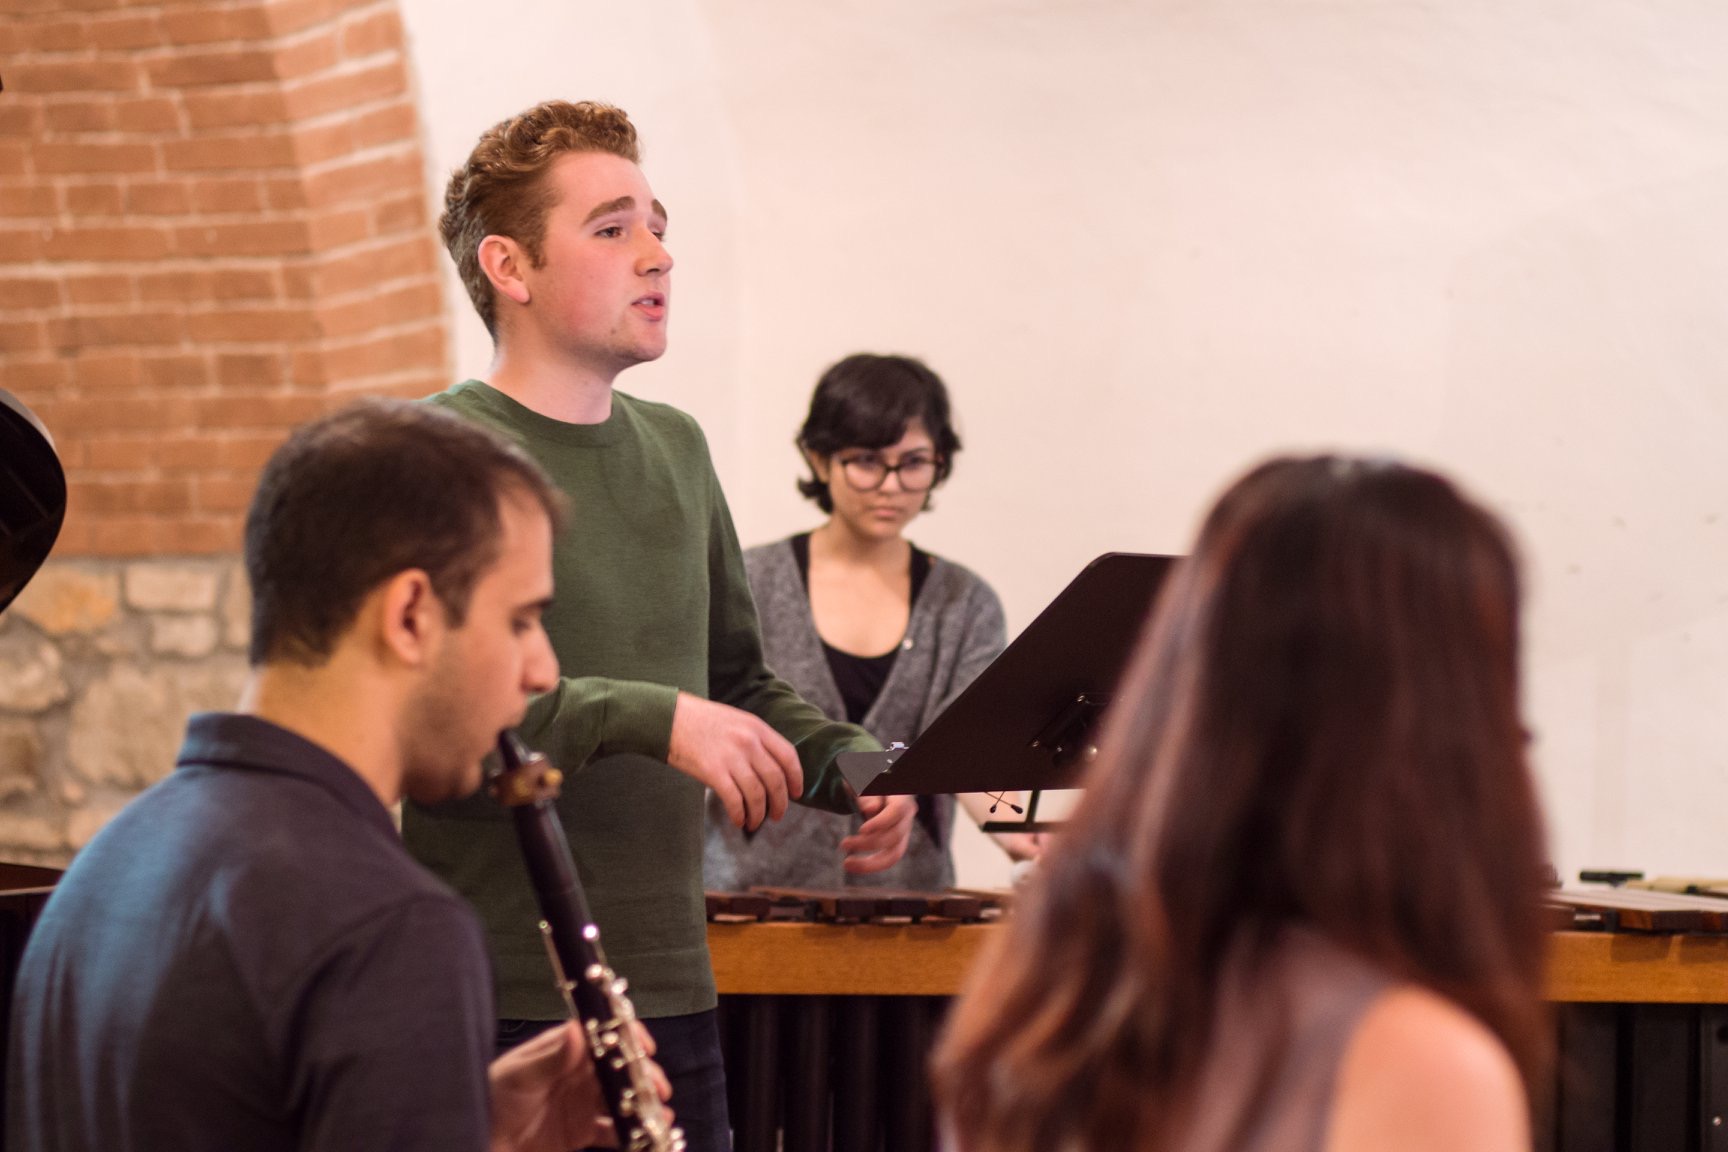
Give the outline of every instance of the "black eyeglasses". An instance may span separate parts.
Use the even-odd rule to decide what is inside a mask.
[[[859,491],[875,491],[883,485],[890,474],[897,474],[902,490],[915,493],[928,491],[934,486],[938,471],[938,462],[934,457],[921,454],[908,455],[895,464],[889,465],[878,455],[869,451],[839,457],[838,462],[850,486]]]

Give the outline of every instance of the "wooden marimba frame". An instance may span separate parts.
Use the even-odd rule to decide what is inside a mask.
[[[1000,901],[967,893],[913,893],[860,889],[841,891],[758,889],[749,894],[709,895],[709,940],[719,986],[735,1152],[924,1152],[933,1146],[933,1119],[925,1063],[965,969],[983,941],[984,918],[1000,914]]]
[[[708,937],[721,999],[737,1152],[922,1152],[932,1146],[925,1064],[948,1002],[961,989],[967,970],[997,926],[987,922],[919,920],[819,922],[806,917],[710,922]],[[1551,1108],[1538,1119],[1537,1152],[1728,1152],[1728,934],[1710,930],[1728,903],[1689,896],[1699,907],[1635,896],[1616,901],[1618,890],[1565,901],[1568,914],[1595,931],[1560,930],[1550,935],[1547,996],[1556,1006],[1559,1057]]]
[[[920,1152],[932,1143],[925,1061],[947,1006],[997,925],[968,918],[974,905],[900,893],[873,895],[860,903],[784,894],[750,896],[734,906],[711,899],[708,937],[721,1001],[738,1152]],[[1720,931],[1723,900],[1618,890],[1557,893],[1571,920],[1595,931],[1558,930],[1550,936],[1547,995],[1557,1006],[1560,1057],[1552,1109],[1539,1121],[1538,1152],[1728,1152],[1728,934]],[[0,971],[5,988],[58,871],[0,864]],[[817,914],[837,916],[844,922],[815,922]]]

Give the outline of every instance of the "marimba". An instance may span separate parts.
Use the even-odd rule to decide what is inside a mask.
[[[925,1064],[943,1015],[992,932],[1001,906],[976,894],[806,893],[780,891],[711,898],[708,936],[721,1003],[738,1152],[919,1152],[932,1144]],[[1538,1152],[1728,1152],[1728,934],[1720,930],[1720,899],[1618,890],[1557,892],[1555,906],[1575,929],[1556,930],[1549,938],[1548,997],[1557,1004],[1560,1059],[1552,1109],[1538,1131]],[[28,931],[58,876],[57,870],[0,864],[0,973],[7,993]]]
[[[759,889],[747,894],[709,894],[710,946],[715,960],[736,1152],[877,1152],[878,1148],[919,1152],[932,1144],[932,1112],[924,1066],[947,1008],[991,921],[1002,914],[1000,894],[899,892],[860,888],[837,891]]]
[[[737,1152],[919,1152],[932,1146],[925,1065],[942,1016],[996,924],[928,916],[852,916],[844,923],[823,922],[820,897],[793,913],[789,896],[756,895],[755,909],[780,903],[774,919],[730,912],[725,896],[710,900],[709,943],[721,999]],[[1550,935],[1547,996],[1556,1006],[1560,1056],[1551,1110],[1539,1120],[1538,1152],[1728,1152],[1728,934],[1713,928],[1728,901],[1683,906],[1704,896],[1655,901],[1616,892],[1557,893],[1554,907],[1576,925]]]

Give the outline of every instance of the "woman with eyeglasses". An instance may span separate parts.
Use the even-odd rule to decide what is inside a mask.
[[[1519,707],[1519,591],[1514,553],[1500,522],[1438,475],[1387,461],[1326,458],[1273,460],[1224,493],[1168,584],[1114,704],[1082,800],[1000,934],[974,968],[934,1061],[938,1097],[955,1152],[1528,1152],[1532,1090],[1548,1082],[1552,1028],[1543,1004],[1545,850]]]
[[[999,600],[987,583],[960,565],[924,552],[906,539],[906,528],[931,505],[931,494],[949,475],[961,442],[953,428],[947,391],[935,372],[909,357],[860,354],[844,358],[821,376],[796,443],[811,473],[798,487],[828,518],[811,532],[745,551],[745,563],[759,614],[768,666],[831,716],[860,724],[883,742],[910,742],[1004,648],[1006,628]],[[712,890],[762,885],[838,888],[849,884],[933,891],[951,887],[955,877],[949,845],[955,797],[919,797],[918,821],[905,857],[891,869],[866,877],[845,874],[839,844],[857,828],[858,819],[797,807],[748,836],[730,823],[716,798],[710,797],[705,863],[705,881]],[[1032,836],[1002,836],[997,840],[1015,860],[1033,857],[1041,844]],[[981,815],[990,802],[968,796],[968,808]]]

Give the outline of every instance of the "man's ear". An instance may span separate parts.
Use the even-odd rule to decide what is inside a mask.
[[[523,305],[530,302],[530,293],[524,278],[524,271],[531,266],[526,254],[514,239],[491,233],[480,241],[477,251],[480,266],[497,293]]]
[[[398,661],[412,667],[420,667],[429,662],[446,626],[445,608],[436,595],[426,572],[419,569],[407,569],[396,574],[374,593],[377,610],[377,642]]]

